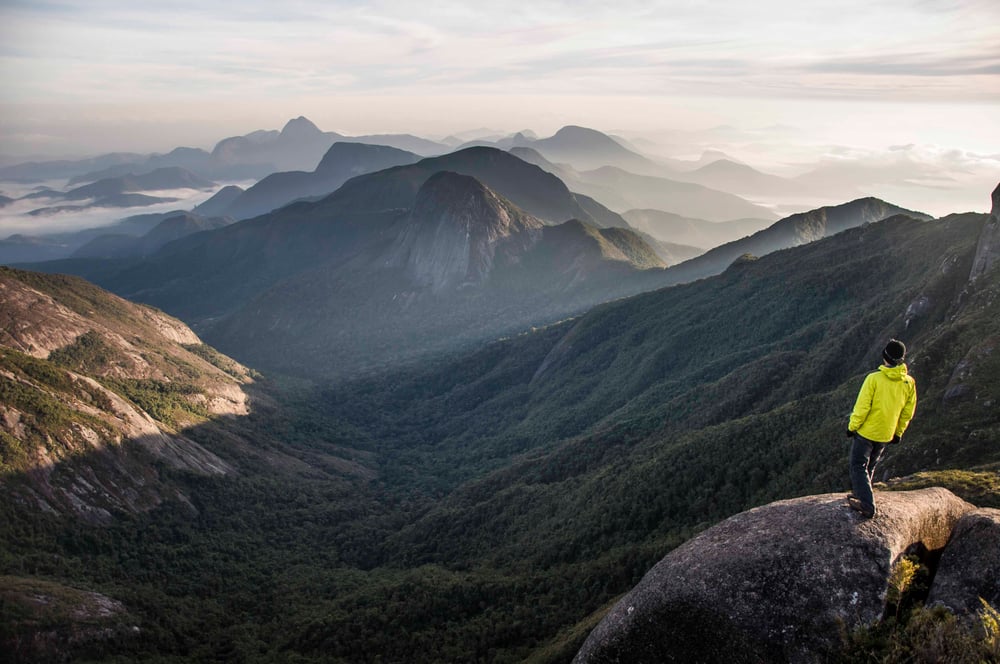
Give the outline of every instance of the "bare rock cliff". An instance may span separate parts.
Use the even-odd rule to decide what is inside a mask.
[[[992,209],[990,217],[984,227],[980,237],[969,280],[973,281],[993,267],[1000,259],[1000,183],[992,194]]]
[[[1000,608],[1000,510],[983,508],[963,516],[954,529],[951,540],[943,554],[931,587],[928,604],[942,604],[959,615],[975,615],[982,609],[981,598],[996,608]]]
[[[537,242],[544,224],[504,199],[472,177],[449,172],[439,172],[431,177],[420,189],[406,229],[402,232],[391,251],[390,263],[404,266],[408,274],[418,283],[436,293],[465,286],[481,284],[490,276],[498,252],[525,251]]]

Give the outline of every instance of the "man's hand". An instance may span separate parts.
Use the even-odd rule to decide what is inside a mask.
[[[846,437],[848,438],[852,438],[855,436],[855,432],[848,429],[847,431],[846,429]]]
[[[900,442],[902,440],[901,439],[900,435],[894,435],[891,442],[895,444]]]

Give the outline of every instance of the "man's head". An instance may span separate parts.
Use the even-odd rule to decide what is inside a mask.
[[[895,339],[891,339],[884,349],[882,354],[884,362],[890,367],[894,367],[902,363],[906,353],[906,347],[902,342]]]

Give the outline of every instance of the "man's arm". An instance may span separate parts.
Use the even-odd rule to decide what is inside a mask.
[[[856,432],[865,421],[870,411],[874,395],[874,374],[869,374],[865,379],[860,390],[850,418],[848,429],[851,431]]]
[[[895,434],[897,438],[902,436],[913,416],[916,404],[916,390],[915,383],[912,383],[910,392],[898,419],[896,430]]]

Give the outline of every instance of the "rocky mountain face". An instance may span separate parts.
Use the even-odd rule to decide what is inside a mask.
[[[872,625],[883,616],[893,569],[908,552],[950,551],[949,539],[956,525],[976,508],[939,487],[911,492],[877,493],[880,514],[868,522],[847,506],[844,494],[828,494],[781,501],[738,514],[709,529],[674,550],[649,571],[639,584],[613,607],[589,637],[573,661],[580,663],[617,662],[653,663],[666,662],[821,662],[834,660],[841,647],[842,631]]]
[[[970,276],[972,282],[991,269],[1000,261],[1000,185],[991,193],[992,209],[990,217],[981,235]]]
[[[407,276],[419,286],[435,292],[482,285],[490,276],[498,250],[513,257],[528,251],[540,238],[543,222],[521,211],[473,178],[446,172],[439,172],[427,180],[419,192],[408,223],[390,250],[387,264],[402,266]]]
[[[189,472],[212,475],[232,472],[232,466],[179,432],[182,428],[218,416],[247,414],[249,405],[243,386],[251,380],[247,369],[209,348],[184,324],[158,311],[120,299],[77,278],[0,268],[0,392],[0,491],[6,499],[33,505],[46,512],[72,514],[90,522],[107,523],[115,511],[135,512],[151,508],[168,498],[185,499],[178,490],[162,480],[154,462]]]
[[[1000,509],[982,508],[964,515],[953,528],[950,539],[942,554],[927,601],[930,606],[940,604],[964,619],[975,617],[983,608],[983,601],[995,608],[1000,605]]]

